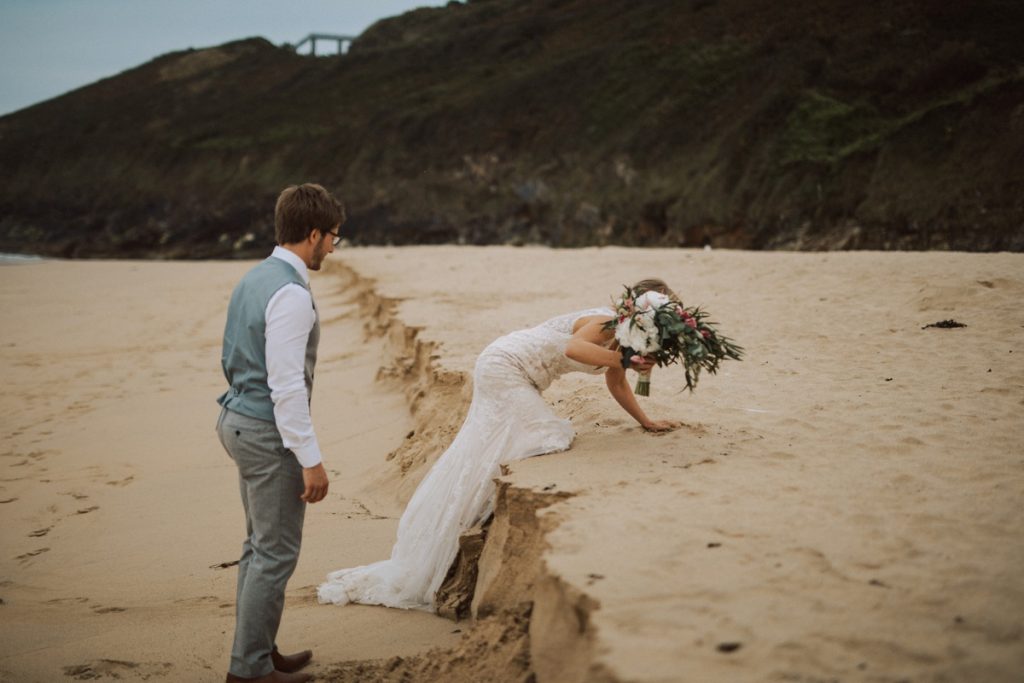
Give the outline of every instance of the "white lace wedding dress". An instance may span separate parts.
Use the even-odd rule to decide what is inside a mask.
[[[401,518],[390,559],[368,565],[332,572],[317,591],[321,603],[345,604],[351,602],[433,611],[434,597],[456,555],[459,534],[491,514],[495,492],[493,480],[499,473],[499,465],[537,455],[566,450],[575,436],[569,421],[556,416],[540,394],[562,374],[575,371],[597,374],[605,369],[582,365],[563,354],[575,322],[583,316],[615,314],[610,308],[598,308],[562,315],[533,328],[513,332],[494,341],[480,355],[475,365],[472,401],[465,422],[451,445],[439,458],[417,488]]]

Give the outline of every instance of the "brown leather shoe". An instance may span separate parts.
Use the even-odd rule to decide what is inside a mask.
[[[297,672],[309,663],[313,654],[311,650],[306,650],[290,655],[282,655],[276,648],[270,653],[275,670],[282,672],[289,673]]]
[[[229,672],[226,678],[226,683],[306,683],[314,678],[311,674],[297,673],[288,673],[275,670],[269,674],[261,677],[253,678],[244,678],[233,675]]]

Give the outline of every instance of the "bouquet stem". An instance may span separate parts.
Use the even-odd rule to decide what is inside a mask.
[[[641,396],[650,396],[650,373],[638,373],[638,378],[634,390],[634,394]]]

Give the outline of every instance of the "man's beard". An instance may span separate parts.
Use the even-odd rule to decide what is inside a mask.
[[[310,269],[315,271],[319,270],[326,255],[326,251],[323,246],[323,241],[321,240],[315,247],[312,255]]]

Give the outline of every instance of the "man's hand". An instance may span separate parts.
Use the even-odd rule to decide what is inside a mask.
[[[303,493],[300,497],[305,503],[316,503],[322,500],[326,495],[328,491],[329,484],[327,475],[321,462],[313,467],[303,468],[302,472],[305,489]]]

